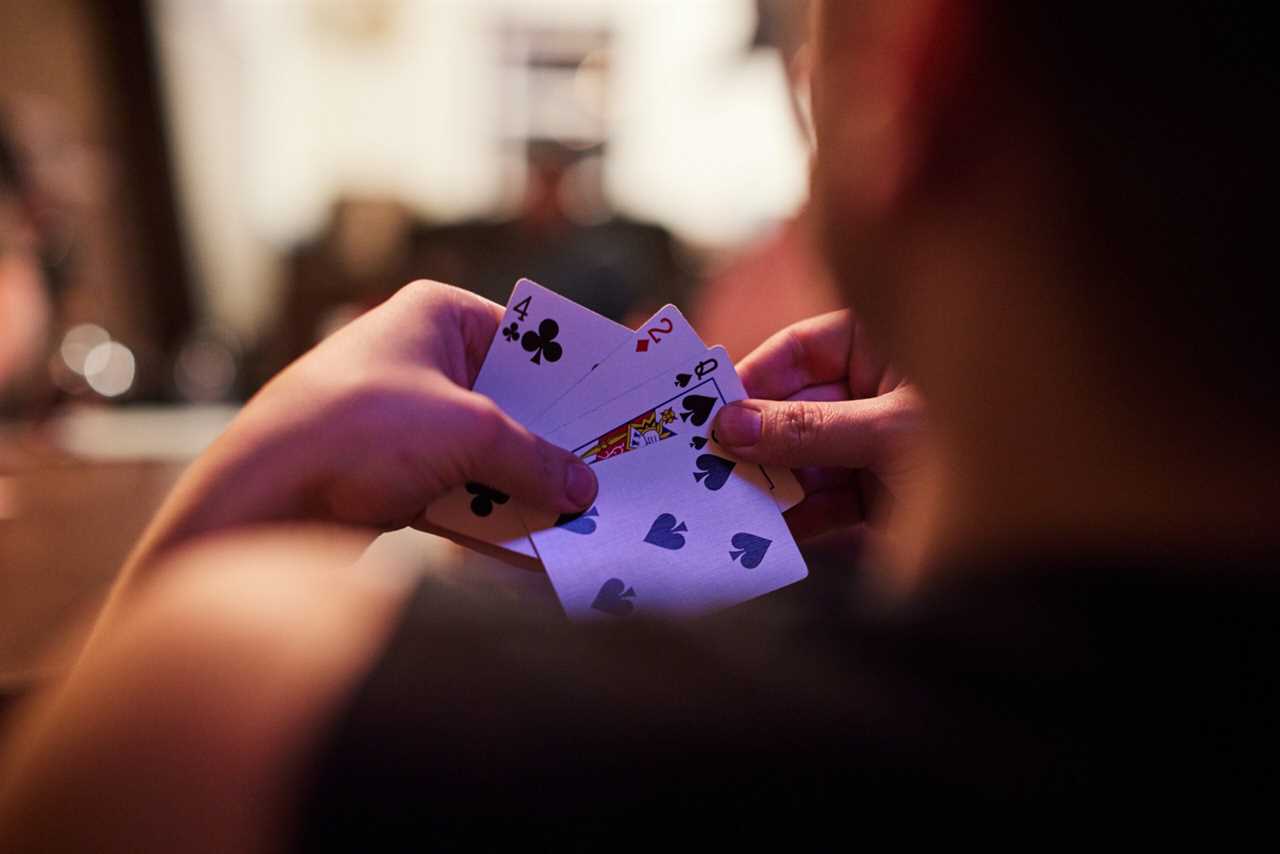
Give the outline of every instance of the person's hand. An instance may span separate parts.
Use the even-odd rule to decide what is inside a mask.
[[[594,474],[571,454],[544,442],[507,416],[489,399],[470,390],[502,316],[503,308],[471,293],[440,284],[419,281],[333,335],[273,379],[248,405],[219,441],[193,466],[159,520],[155,537],[169,542],[209,530],[272,521],[320,521],[385,530],[424,524],[424,509],[447,491],[473,481],[484,483],[539,508],[559,513],[578,512],[591,505],[597,489]]]
[[[772,336],[737,367],[751,399],[727,406],[719,413],[715,426],[715,437],[726,450],[743,461],[794,468],[805,491],[806,499],[786,516],[798,539],[876,519],[884,513],[886,500],[899,492],[915,466],[915,452],[923,422],[923,405],[916,391],[874,355],[851,311],[840,311],[802,321]]]

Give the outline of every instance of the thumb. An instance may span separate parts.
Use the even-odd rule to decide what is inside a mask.
[[[475,404],[479,411],[473,421],[474,431],[464,438],[466,445],[464,478],[468,481],[483,484],[536,508],[561,514],[587,510],[595,500],[598,486],[594,472],[574,455],[536,436],[485,398]]]
[[[895,392],[883,396],[862,400],[832,402],[747,400],[725,406],[717,416],[714,438],[728,451],[743,461],[797,468],[810,467],[877,468],[892,455],[909,402]]]

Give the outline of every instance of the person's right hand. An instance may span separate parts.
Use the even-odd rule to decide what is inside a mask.
[[[774,335],[739,364],[738,369],[750,399],[724,407],[715,424],[715,437],[726,450],[743,461],[794,468],[807,498],[786,516],[798,539],[879,519],[885,512],[885,499],[898,493],[916,465],[915,452],[923,426],[923,402],[915,390],[874,354],[853,314],[846,310],[806,319]]]

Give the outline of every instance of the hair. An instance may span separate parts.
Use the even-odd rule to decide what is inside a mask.
[[[1154,353],[1215,383],[1245,383],[1251,400],[1277,412],[1270,374],[1280,352],[1269,311],[1274,279],[1269,231],[1277,198],[1272,164],[1277,154],[1273,115],[1277,97],[1275,29],[1266,5],[1225,1],[1212,3],[1130,4],[987,3],[983,9],[998,71],[1024,104],[1039,104],[1069,153],[1087,240],[1116,276],[1079,287],[1095,289],[1088,298],[1127,327],[1127,334],[1148,337]]]

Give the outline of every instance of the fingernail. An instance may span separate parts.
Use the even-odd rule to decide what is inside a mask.
[[[718,438],[722,445],[741,448],[753,446],[760,440],[762,428],[762,417],[760,411],[741,404],[730,404],[719,413],[715,429]]]
[[[581,509],[587,509],[595,497],[597,488],[595,475],[588,466],[576,459],[568,466],[566,476],[566,494],[575,507]]]

